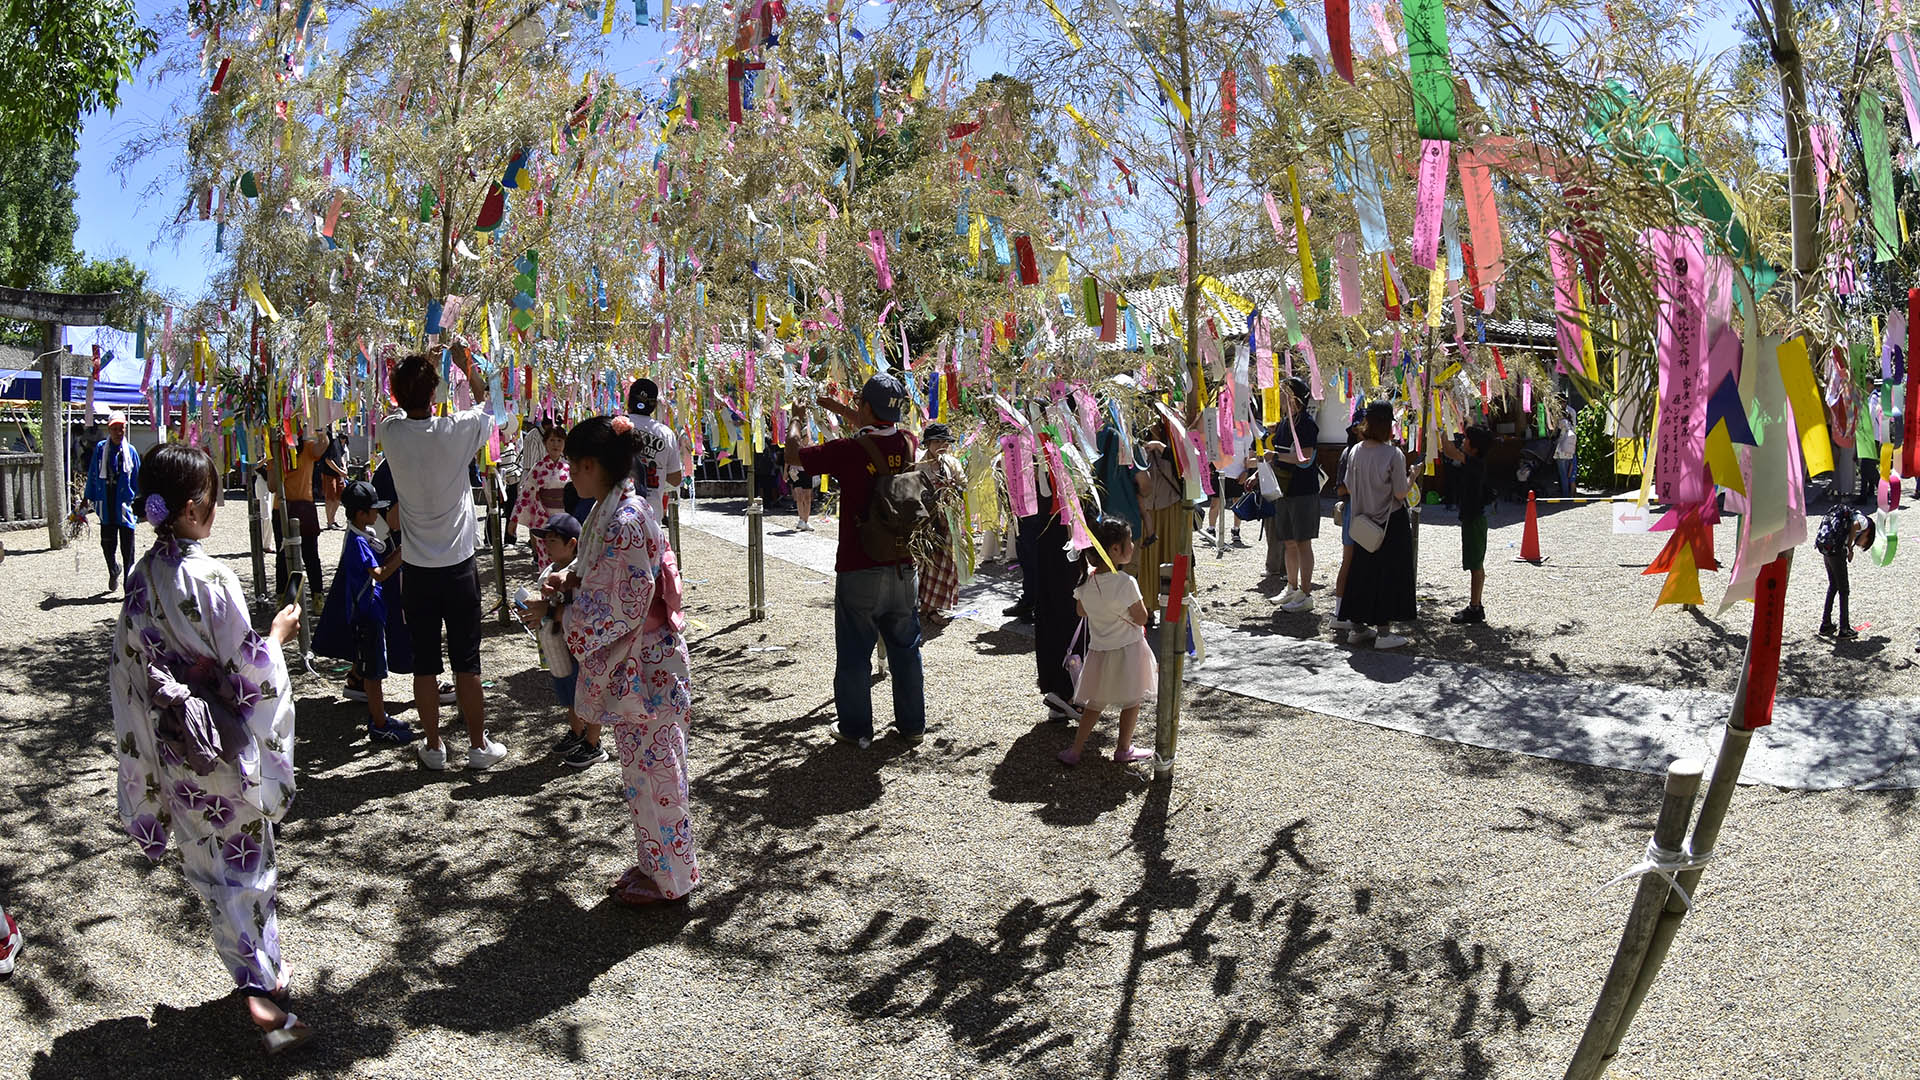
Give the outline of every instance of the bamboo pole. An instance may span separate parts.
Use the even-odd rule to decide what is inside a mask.
[[[753,456],[756,452],[751,448],[751,434],[748,433],[749,454],[746,466],[748,501],[746,513],[748,525],[748,596],[750,621],[762,621],[766,617],[764,599],[764,566],[763,505],[757,490],[757,473]]]
[[[1184,346],[1189,384],[1186,415],[1190,424],[1200,413],[1201,368],[1198,321],[1200,248],[1197,194],[1189,178],[1181,184],[1181,200],[1187,257],[1183,300]],[[1181,707],[1185,650],[1178,631],[1182,618],[1163,617],[1161,636],[1159,693],[1156,705],[1156,776],[1170,775],[1177,742]],[[1185,100],[1193,100],[1193,59],[1185,0],[1173,0],[1174,40],[1178,51],[1180,91]],[[1194,504],[1182,492],[1177,533],[1182,539],[1175,550],[1192,553]],[[1191,571],[1191,555],[1175,555],[1175,593],[1183,593],[1187,586],[1183,565]],[[1190,114],[1181,114],[1182,145],[1190,156],[1196,139]],[[1184,612],[1184,597],[1169,597],[1167,612]]]
[[[66,428],[61,364],[66,352],[60,343],[59,326],[50,322],[42,325],[41,390],[41,431],[44,495],[50,550],[60,550],[67,545],[66,529],[69,514],[75,507],[69,492],[66,468],[69,439]]]
[[[1751,743],[1752,728],[1745,727],[1754,641],[1761,636],[1760,620],[1768,614],[1756,603],[1754,625],[1748,639],[1747,654],[1736,688],[1707,793],[1684,850],[1698,863],[1712,856]],[[1676,891],[1663,906],[1630,995],[1618,1020],[1602,1062],[1610,1062],[1618,1056],[1623,1039],[1663,965],[1690,905]],[[1694,895],[1704,869],[1697,866],[1676,874],[1676,882],[1689,898]],[[1782,555],[1784,578],[1790,569],[1791,551]]]
[[[1636,982],[1663,906],[1667,903],[1671,886],[1667,879],[1654,872],[1641,874],[1634,901],[1603,988],[1576,1052],[1565,1073],[1565,1080],[1595,1080],[1604,1069],[1607,1060],[1605,1053]],[[1697,759],[1679,759],[1670,764],[1666,776],[1665,793],[1653,835],[1653,845],[1664,850],[1678,849],[1684,837],[1705,766]]]

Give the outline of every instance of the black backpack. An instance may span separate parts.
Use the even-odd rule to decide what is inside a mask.
[[[890,467],[882,450],[871,436],[861,435],[855,440],[871,458],[874,477],[866,512],[858,525],[861,547],[868,558],[884,565],[911,560],[915,538],[931,524],[930,489],[924,476],[908,462],[904,468]]]

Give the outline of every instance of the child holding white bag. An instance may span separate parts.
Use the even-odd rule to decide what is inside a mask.
[[[1084,556],[1088,573],[1074,593],[1079,614],[1085,619],[1088,649],[1076,682],[1075,698],[1084,703],[1073,746],[1057,755],[1065,766],[1078,765],[1094,725],[1108,705],[1120,708],[1118,738],[1113,757],[1116,762],[1129,763],[1151,758],[1154,752],[1132,746],[1132,737],[1141,706],[1157,683],[1157,665],[1144,637],[1148,613],[1137,581],[1120,568],[1131,563],[1135,550],[1129,525],[1116,519],[1102,519],[1091,526],[1094,541],[1107,553],[1104,561],[1096,551]]]

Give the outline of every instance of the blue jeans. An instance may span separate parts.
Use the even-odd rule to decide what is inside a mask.
[[[895,726],[905,735],[919,735],[925,728],[921,627],[917,611],[917,576],[911,564],[846,572],[836,574],[834,617],[836,653],[834,696],[841,732],[853,739],[871,738],[874,732],[871,693],[871,658],[877,643],[885,643],[893,692]]]
[[[1556,459],[1561,489],[1560,494],[1564,497],[1574,496],[1575,470],[1577,463],[1576,459]]]

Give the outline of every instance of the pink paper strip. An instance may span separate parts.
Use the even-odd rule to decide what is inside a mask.
[[[1660,311],[1657,332],[1660,408],[1654,467],[1654,484],[1660,500],[1683,505],[1706,500],[1711,491],[1705,458],[1705,409],[1713,388],[1707,383],[1704,316],[1705,294],[1705,257],[1702,234],[1698,229],[1684,228],[1649,232]]]
[[[1269,330],[1264,315],[1256,319],[1256,362],[1257,386],[1262,389],[1276,385],[1275,367]]]
[[[1889,33],[1886,41],[1912,139],[1920,142],[1920,111],[1916,111],[1916,98],[1920,96],[1920,55],[1916,55],[1915,49],[1910,36],[1904,33]]]
[[[1580,324],[1575,282],[1570,265],[1570,257],[1573,252],[1571,239],[1563,232],[1555,232],[1548,237],[1550,267],[1554,281],[1554,295],[1556,315],[1556,332],[1560,354],[1558,370],[1586,375],[1581,356],[1582,328]]]
[[[1473,150],[1462,151],[1458,164],[1459,175],[1478,281],[1484,287],[1489,288],[1504,276],[1503,245],[1489,168]]]
[[[1522,414],[1532,414],[1532,390],[1530,377],[1522,376]]]
[[[1042,438],[1042,445],[1049,477],[1062,523],[1069,527],[1071,545],[1080,551],[1090,547],[1093,543],[1079,506],[1079,499],[1063,463],[1058,446],[1050,439]]]
[[[1361,309],[1359,275],[1357,260],[1357,239],[1352,232],[1342,232],[1335,236],[1336,271],[1342,316],[1349,317],[1358,315]]]
[[[1264,194],[1264,204],[1267,215],[1278,238],[1285,242],[1287,236],[1287,229],[1284,223],[1272,192],[1267,190]]]
[[[1385,15],[1383,5],[1379,3],[1369,3],[1366,7],[1370,20],[1384,53],[1389,57],[1397,55],[1399,48],[1397,36],[1390,27]]]
[[[1316,400],[1324,400],[1325,396],[1321,372],[1317,362],[1317,358],[1311,338],[1304,338],[1300,346],[1305,354],[1308,366],[1311,395]]]
[[[1032,473],[1032,441],[1030,436],[1022,434],[1001,437],[1002,458],[1010,504],[1017,516],[1026,517],[1040,512]]]
[[[875,266],[879,290],[890,291],[894,286],[894,280],[888,262],[884,234],[880,229],[872,229],[869,235],[870,242],[868,247],[869,255]]]
[[[1451,144],[1444,140],[1422,139],[1417,183],[1416,212],[1413,235],[1413,263],[1429,272],[1436,267],[1437,249],[1443,218]]]
[[[1210,460],[1205,448],[1205,441],[1202,436],[1202,431],[1194,430],[1187,433],[1195,458],[1201,461],[1206,461]],[[1212,481],[1212,469],[1199,470],[1203,493],[1210,499],[1214,493],[1214,487]]]

